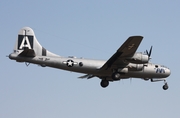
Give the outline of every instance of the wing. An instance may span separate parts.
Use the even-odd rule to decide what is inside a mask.
[[[106,70],[110,68],[111,68],[115,67],[114,68],[123,66],[123,67],[129,63],[125,62],[125,59],[129,57],[132,57],[136,51],[140,44],[143,38],[142,36],[132,36],[128,38],[124,43],[111,58],[99,69],[102,70]]]

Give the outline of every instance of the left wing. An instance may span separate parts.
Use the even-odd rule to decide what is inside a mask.
[[[125,62],[125,60],[126,58],[131,57],[133,56],[140,44],[143,38],[142,36],[133,36],[129,37],[117,51],[100,69],[100,71],[102,70],[106,70],[112,67],[119,67],[127,65],[129,63]]]

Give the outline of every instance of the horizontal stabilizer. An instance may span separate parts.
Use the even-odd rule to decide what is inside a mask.
[[[20,53],[19,56],[30,57],[35,57],[36,55],[34,50],[32,49],[26,49]]]

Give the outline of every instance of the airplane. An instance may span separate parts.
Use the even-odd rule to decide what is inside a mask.
[[[53,53],[49,51],[42,47],[36,38],[33,30],[29,27],[24,27],[19,31],[18,36],[14,49],[13,53],[9,54],[9,58],[12,60],[16,60],[16,62],[24,62],[27,66],[31,63],[39,65],[43,67],[50,67],[54,68],[61,69],[73,72],[83,73],[86,74],[78,78],[85,78],[90,79],[94,77],[101,79],[100,83],[101,87],[106,88],[109,84],[109,82],[118,81],[122,79],[139,78],[143,80],[150,80],[151,82],[164,81],[163,90],[167,90],[169,87],[165,79],[172,73],[168,67],[158,64],[154,64],[149,62],[152,50],[152,45],[149,51],[146,50],[145,53],[140,52],[136,52],[136,51],[140,44],[143,38],[142,36],[132,36],[127,39],[120,47],[107,61],[103,60],[98,60],[81,58],[77,58],[72,56],[68,57],[63,57]]]

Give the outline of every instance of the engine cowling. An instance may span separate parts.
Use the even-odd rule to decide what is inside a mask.
[[[144,66],[143,64],[132,64],[132,63],[128,65],[128,70],[131,71],[139,71],[143,70]]]
[[[128,68],[119,68],[117,71],[117,72],[122,73],[128,73]]]
[[[135,53],[132,57],[126,58],[127,61],[131,63],[139,64],[143,64],[148,63],[149,59],[148,55],[141,53]]]

